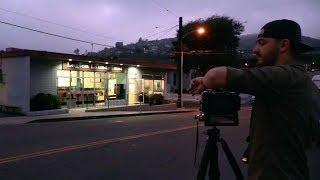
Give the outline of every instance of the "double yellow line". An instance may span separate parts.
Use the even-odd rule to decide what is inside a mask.
[[[195,125],[193,126],[189,126],[178,128],[166,130],[152,132],[135,135],[116,138],[110,139],[101,140],[83,144],[67,146],[65,147],[50,149],[42,151],[24,154],[14,156],[0,159],[0,164],[3,164],[22,160],[32,158],[49,155],[58,153],[71,151],[76,150],[93,147],[96,146],[100,145],[104,145],[117,142],[135,139],[145,137],[163,134],[169,133],[186,130],[191,129],[196,127]]]

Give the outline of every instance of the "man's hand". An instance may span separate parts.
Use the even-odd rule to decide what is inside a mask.
[[[199,94],[205,90],[208,89],[224,88],[226,86],[227,76],[227,68],[222,66],[220,67],[213,68],[208,71],[204,77],[199,77],[192,79],[191,83],[190,83],[188,91],[193,95],[198,94]]]
[[[192,95],[199,94],[205,90],[206,89],[207,89],[203,83],[203,77],[199,77],[192,79],[189,86],[188,92],[192,94]]]

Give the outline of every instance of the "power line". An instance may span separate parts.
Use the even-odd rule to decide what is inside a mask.
[[[156,33],[149,35],[144,38],[145,39],[152,37],[165,32],[170,31],[174,28],[178,26],[179,25],[174,25],[176,26],[173,26],[162,31],[160,31]]]
[[[173,29],[170,29],[166,32],[165,32],[161,35],[156,38],[157,39],[159,39],[169,34]]]
[[[156,4],[159,8],[164,9],[164,10],[177,18],[179,18],[179,16],[172,11],[171,11],[167,8],[163,6],[158,2],[155,0],[150,0],[155,4]],[[186,19],[183,20],[187,21],[191,21],[192,20]]]
[[[69,26],[61,24],[55,22],[40,18],[28,15],[29,14],[25,14],[13,11],[1,8],[0,9],[0,10],[11,13],[16,14],[20,16],[29,18],[37,20],[43,22],[51,24],[65,28],[80,32],[92,35],[99,37],[101,37],[107,39],[119,40],[112,37],[107,36],[100,34],[94,33],[84,30],[83,30]],[[124,41],[122,40],[120,40],[120,41]],[[124,42],[126,42],[125,40]]]
[[[154,26],[152,29],[152,31],[148,31],[147,34],[155,33],[155,32],[159,31],[168,27],[172,27],[173,24],[178,24],[178,22],[170,22],[172,23],[168,23],[157,26]]]
[[[0,21],[0,23],[16,27],[29,30],[32,31],[44,34],[53,36],[62,38],[66,39],[80,42],[87,43],[91,45],[96,45],[108,47],[113,47],[113,46],[92,42],[87,41],[73,38],[65,36],[55,34],[46,32],[39,30],[34,29],[22,26],[21,26],[14,24],[2,21]]]
[[[163,6],[158,2],[156,0],[152,0],[152,2],[158,6],[160,8],[165,10],[165,11],[178,18],[178,15],[177,15],[171,11],[167,8]]]

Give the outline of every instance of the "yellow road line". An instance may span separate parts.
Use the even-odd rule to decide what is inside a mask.
[[[101,140],[83,144],[67,146],[65,147],[50,149],[42,151],[31,153],[23,154],[5,158],[1,158],[0,160],[0,164],[3,164],[11,162],[19,161],[25,159],[49,155],[58,153],[65,152],[87,148],[96,146],[100,145],[104,145],[117,142],[135,139],[145,137],[169,133],[186,130],[191,129],[196,127],[195,125],[193,126],[188,126],[180,128],[171,129],[159,131],[151,132],[135,135],[116,138],[110,139]],[[204,125],[200,125],[198,126],[202,126]]]

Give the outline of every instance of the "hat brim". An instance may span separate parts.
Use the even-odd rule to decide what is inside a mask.
[[[298,52],[300,53],[304,53],[309,52],[314,50],[314,48],[308,45],[302,43],[298,43],[296,46]]]

